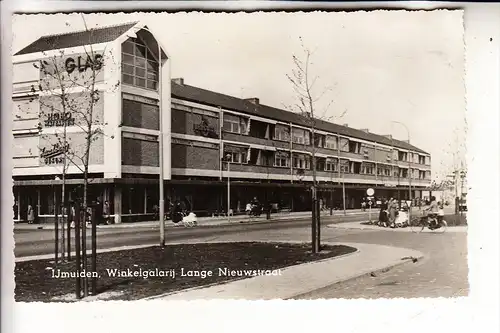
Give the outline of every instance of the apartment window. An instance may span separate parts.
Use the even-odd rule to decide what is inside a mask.
[[[367,174],[372,175],[376,172],[374,172],[375,168],[375,165],[371,163],[363,163],[362,168],[362,174]]]
[[[338,171],[338,160],[332,159],[327,159],[325,165],[325,171],[336,172]]]
[[[225,157],[229,157],[229,162],[234,163],[247,163],[248,151],[249,148],[244,147],[228,146],[226,145],[224,148],[224,155]]]
[[[314,146],[317,147],[324,147],[325,137],[324,135],[318,134],[316,133],[314,136]]]
[[[292,141],[295,143],[299,144],[308,145],[310,144],[310,140],[309,131],[307,130],[295,128],[293,128],[292,133]]]
[[[340,171],[343,173],[349,173],[350,171],[350,164],[349,160],[341,160],[340,165]]]
[[[274,138],[275,140],[284,141],[289,141],[290,139],[290,133],[289,128],[288,126],[280,125],[276,125],[275,127],[274,134]]]
[[[140,39],[129,39],[122,44],[122,80],[124,84],[126,84],[148,89],[158,90],[158,82],[159,68],[158,63],[146,46]]]
[[[359,142],[354,141],[350,141],[349,144],[349,152],[351,153],[360,154],[361,150],[361,143]]]
[[[274,166],[279,167],[289,167],[289,163],[290,157],[289,159],[289,154],[284,152],[276,152],[275,155]]]
[[[308,156],[302,155],[297,155],[293,157],[293,167],[297,169],[310,169],[310,160]]]
[[[325,148],[334,149],[338,149],[338,144],[337,137],[330,136],[326,136],[325,143]]]
[[[349,140],[345,138],[340,138],[340,151],[345,152],[349,152]]]
[[[361,162],[350,162],[350,172],[354,174],[360,174],[361,172]]]
[[[223,127],[224,131],[234,133],[241,134],[245,134],[246,132],[246,119],[234,115],[228,114],[224,114],[224,120]]]
[[[386,165],[378,165],[377,168],[377,175],[382,176],[387,176],[387,177],[391,176],[391,167]]]

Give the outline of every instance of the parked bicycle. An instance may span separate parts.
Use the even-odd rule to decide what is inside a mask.
[[[425,212],[422,212],[422,216],[416,216],[412,218],[409,224],[412,232],[416,232],[420,233],[426,228],[432,231],[436,231],[438,233],[444,233],[447,229],[448,226],[446,221],[444,220],[444,216],[441,214],[429,214],[425,215]]]

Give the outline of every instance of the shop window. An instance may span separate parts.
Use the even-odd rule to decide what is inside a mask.
[[[122,83],[153,90],[158,90],[158,85],[159,69],[158,62],[140,39],[129,39],[122,44]]]
[[[40,215],[55,215],[55,200],[60,200],[61,196],[60,189],[59,191],[55,191],[54,187],[40,187]],[[37,202],[33,199],[32,205],[36,209]]]
[[[124,187],[122,193],[122,214],[144,214],[144,198],[145,192],[143,187]]]

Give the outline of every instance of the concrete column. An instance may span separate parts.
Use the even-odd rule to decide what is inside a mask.
[[[114,207],[114,213],[115,223],[121,223],[122,211],[122,190],[120,186],[116,186],[114,189],[114,195],[113,199]]]
[[[106,201],[110,202],[110,190],[109,186],[105,186],[103,192],[103,204]]]
[[[147,188],[145,185],[144,190],[144,214],[148,213],[147,212]]]
[[[21,211],[21,199],[20,190],[21,192],[20,187],[17,192],[17,215],[19,222],[21,219],[21,215],[20,217]]]
[[[41,204],[41,193],[40,188],[37,188],[37,216],[40,216]]]

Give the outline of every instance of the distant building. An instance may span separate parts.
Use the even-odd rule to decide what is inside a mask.
[[[151,219],[158,201],[159,145],[159,99],[162,98],[164,145],[164,183],[167,202],[180,201],[199,215],[211,215],[226,209],[227,162],[230,162],[231,194],[231,209],[236,213],[245,209],[245,204],[254,197],[275,204],[282,210],[310,210],[311,150],[314,146],[317,163],[317,175],[322,201],[340,208],[342,201],[340,187],[345,183],[347,209],[359,208],[368,186],[375,189],[375,196],[408,198],[409,175],[414,197],[431,184],[431,159],[428,153],[406,142],[349,127],[317,120],[314,141],[306,120],[300,115],[261,104],[258,98],[242,99],[191,86],[182,79],[171,80],[166,52],[162,54],[162,65],[158,66],[158,45],[156,39],[138,23],[116,26],[41,38],[14,55],[14,126],[14,195],[17,202],[18,220],[25,220],[27,204],[35,205],[41,220],[50,220],[54,213],[54,203],[60,194],[61,165],[65,147],[58,146],[52,136],[61,131],[65,119],[72,149],[78,151],[84,142],[77,112],[62,116],[55,111],[47,110],[47,105],[57,105],[55,94],[36,91],[34,98],[30,88],[44,80],[42,72],[32,65],[64,50],[62,57],[69,72],[85,75],[85,50],[91,44],[94,51],[103,53],[104,67],[97,81],[102,95],[94,111],[104,134],[93,143],[90,155],[90,182],[89,200],[109,201],[116,223]],[[68,196],[72,199],[82,199],[82,171],[73,164],[68,171]],[[163,80],[159,85],[159,69]]]

